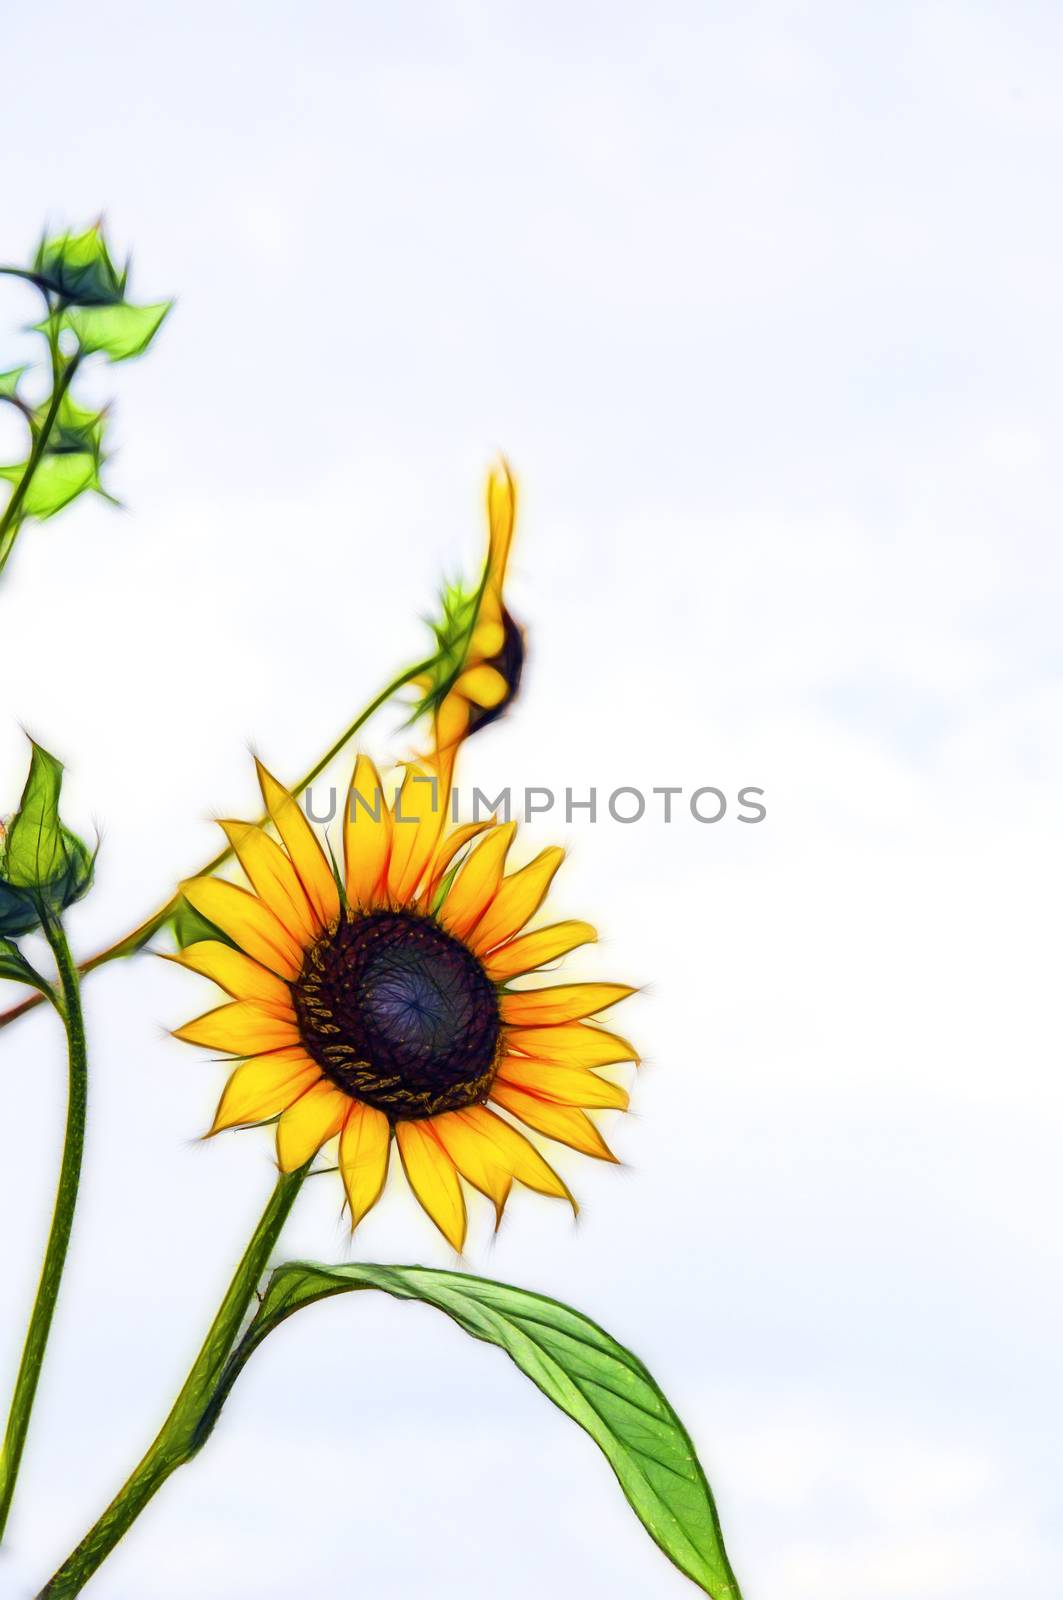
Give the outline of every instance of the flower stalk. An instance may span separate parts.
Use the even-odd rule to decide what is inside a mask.
[[[58,994],[48,993],[63,1021],[67,1033],[69,1082],[65,1138],[53,1216],[38,1288],[18,1371],[0,1455],[0,1539],[4,1532],[14,1492],[69,1245],[81,1173],[87,1102],[87,1053],[78,974],[60,918],[48,914],[42,925],[56,961],[60,987]]]
[[[192,1368],[160,1432],[109,1507],[41,1591],[36,1600],[65,1600],[79,1593],[171,1474],[195,1456],[208,1434],[201,1425],[244,1323],[274,1247],[306,1175],[306,1169],[281,1175],[243,1255]]]

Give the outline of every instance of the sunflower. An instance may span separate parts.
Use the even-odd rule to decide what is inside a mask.
[[[499,1222],[514,1179],[545,1195],[573,1200],[565,1184],[518,1124],[595,1158],[615,1160],[587,1111],[627,1108],[627,1092],[596,1069],[638,1059],[628,1042],[596,1024],[595,1014],[633,992],[624,984],[582,983],[520,988],[512,984],[597,937],[587,922],[565,921],[524,931],[546,896],[564,851],[549,847],[517,871],[505,870],[516,824],[491,820],[447,829],[450,759],[410,764],[389,808],[378,771],[364,754],[355,765],[343,821],[343,872],[331,865],[314,830],[295,798],[259,765],[263,799],[279,839],[252,823],[221,823],[251,888],[206,876],[184,883],[182,893],[219,936],[192,944],[173,959],[218,983],[233,999],[177,1031],[176,1037],[241,1059],[225,1088],[210,1132],[274,1120],[280,1169],[295,1172],[338,1135],[338,1163],[354,1228],[382,1195],[393,1138],[409,1183],[423,1208],[457,1251],[464,1245],[467,1216],[461,1178],[493,1202]]]
[[[486,492],[488,550],[480,582],[475,591],[453,584],[442,595],[442,618],[433,625],[437,650],[433,666],[415,685],[422,693],[413,716],[432,715],[439,752],[452,754],[465,738],[498,718],[506,711],[519,690],[525,658],[524,633],[504,603],[503,590],[516,519],[516,486],[509,465],[503,460],[488,473]]]

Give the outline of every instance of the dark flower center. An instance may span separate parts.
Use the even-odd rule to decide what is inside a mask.
[[[430,918],[410,912],[379,911],[344,919],[309,952],[292,992],[304,1047],[329,1079],[347,1093],[385,1112],[393,1120],[428,1116],[485,1101],[494,1073],[501,1026],[495,990],[472,953]]]

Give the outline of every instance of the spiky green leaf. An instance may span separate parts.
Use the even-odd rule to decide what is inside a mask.
[[[45,454],[38,463],[21,505],[20,512],[23,517],[35,517],[41,520],[51,517],[87,489],[99,487],[98,470],[99,463],[95,453],[82,451],[56,455]],[[24,462],[0,468],[0,478],[18,485],[27,467]]]
[[[172,300],[147,306],[136,306],[126,303],[71,308],[64,317],[64,325],[72,330],[84,354],[101,353],[114,363],[140,355],[149,345],[172,307]]]

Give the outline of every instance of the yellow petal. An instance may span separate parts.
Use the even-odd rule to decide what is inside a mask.
[[[352,1231],[377,1201],[382,1193],[387,1173],[392,1128],[385,1113],[362,1102],[352,1101],[339,1140],[339,1165],[351,1213]]]
[[[487,486],[487,505],[489,528],[489,541],[487,587],[495,597],[501,593],[510,551],[516,516],[516,485],[508,463],[503,460],[489,474]]]
[[[218,1008],[176,1030],[174,1036],[184,1041],[240,1056],[251,1056],[300,1043],[299,1032],[294,1016],[279,1017],[264,1010],[253,1001],[237,1001]]]
[[[500,654],[505,644],[505,630],[501,621],[482,621],[475,627],[471,636],[467,658],[470,664],[476,664]]]
[[[616,1159],[585,1112],[577,1108],[546,1101],[496,1079],[491,1091],[491,1099],[527,1125],[546,1136],[596,1158],[612,1161]]]
[[[427,766],[412,763],[407,769],[394,809],[392,844],[387,876],[389,897],[397,904],[404,905],[409,902],[434,852],[445,822],[446,808],[445,786],[438,773]]]
[[[637,1053],[627,1040],[605,1030],[581,1022],[525,1029],[521,1028],[507,1029],[505,1039],[507,1047],[544,1060],[579,1066],[594,1067],[638,1060]]]
[[[345,809],[343,835],[347,894],[351,905],[357,908],[372,906],[383,889],[391,844],[392,819],[377,768],[368,757],[360,754],[355,764]]]
[[[231,1127],[259,1122],[274,1117],[283,1111],[321,1077],[320,1070],[300,1048],[291,1048],[256,1057],[236,1068],[224,1089],[210,1132],[214,1134]]]
[[[496,1080],[558,1103],[592,1109],[610,1109],[627,1110],[630,1096],[623,1088],[588,1069],[516,1056],[505,1056],[499,1065]]]
[[[331,867],[303,810],[293,796],[278,783],[261,763],[256,761],[260,784],[266,808],[278,832],[317,916],[320,926],[326,927],[335,921],[339,913],[339,895]]]
[[[462,1112],[443,1113],[433,1118],[433,1130],[462,1176],[494,1204],[498,1227],[512,1184],[512,1174],[508,1166],[501,1162],[494,1147],[484,1141]]]
[[[539,907],[564,856],[564,851],[557,846],[547,848],[528,865],[504,879],[495,899],[476,928],[471,947],[477,952],[483,952],[510,938],[519,931]]]
[[[529,972],[568,953],[583,944],[597,941],[597,933],[593,926],[584,921],[570,920],[553,925],[522,936],[495,950],[484,962],[485,973],[495,982],[503,982],[513,977]]]
[[[509,822],[494,827],[472,851],[450,887],[439,913],[440,920],[456,938],[465,939],[476,925],[497,892],[503,876],[506,856],[516,831],[516,823]]]
[[[218,941],[206,940],[190,944],[184,951],[165,957],[210,979],[236,999],[253,1000],[266,1007],[289,1013],[293,1007],[289,985],[243,952]]]
[[[580,983],[541,989],[506,992],[500,998],[500,1009],[503,1022],[532,1027],[569,1022],[589,1017],[631,995],[635,991],[627,985],[600,983]]]
[[[460,826],[439,842],[432,862],[426,877],[424,899],[430,903],[455,857],[469,841],[493,825],[490,818]]]
[[[309,1088],[283,1112],[277,1125],[276,1141],[278,1164],[283,1172],[292,1172],[303,1166],[327,1140],[340,1131],[351,1103],[350,1098],[334,1085],[322,1079]]]
[[[465,1202],[453,1162],[431,1130],[430,1122],[399,1121],[395,1129],[401,1160],[411,1186],[421,1205],[455,1250],[460,1252],[464,1243],[467,1222]]]
[[[271,909],[296,941],[303,947],[313,941],[319,931],[319,924],[299,877],[284,850],[259,827],[239,821],[222,821],[220,825],[259,898]]]
[[[459,1113],[475,1132],[483,1147],[493,1151],[496,1159],[520,1182],[542,1194],[568,1200],[576,1212],[578,1208],[566,1185],[541,1154],[525,1136],[488,1108],[476,1106]]]
[[[454,686],[455,690],[473,703],[486,709],[492,709],[502,703],[508,692],[507,680],[497,669],[486,663],[481,663],[467,669],[461,673]]]
[[[220,879],[202,877],[182,883],[181,891],[190,904],[250,956],[284,979],[293,980],[300,974],[304,951],[272,911],[250,891]]]

